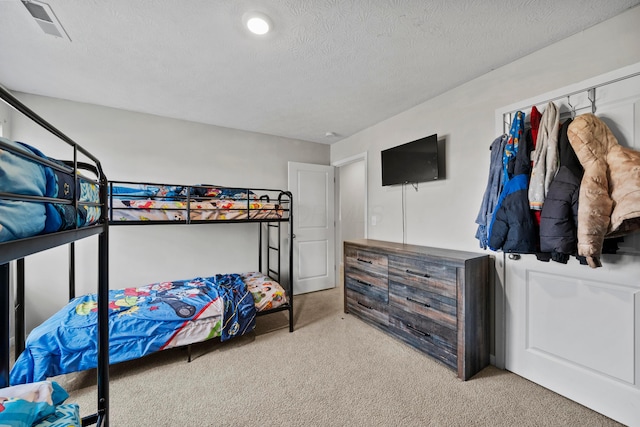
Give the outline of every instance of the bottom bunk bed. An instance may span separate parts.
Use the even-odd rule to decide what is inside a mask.
[[[109,354],[110,364],[135,359],[165,349],[187,345],[219,337],[223,341],[253,330],[256,316],[262,313],[288,309],[290,297],[279,283],[262,273],[253,272],[240,274],[218,274],[214,276],[156,283],[144,286],[109,291]],[[31,331],[26,342],[26,348],[17,359],[11,371],[10,379],[11,385],[45,380],[50,377],[95,368],[97,357],[96,329],[97,325],[97,302],[95,293],[73,298],[67,305],[43,323]]]

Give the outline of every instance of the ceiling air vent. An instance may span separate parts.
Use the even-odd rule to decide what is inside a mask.
[[[22,2],[32,16],[44,32],[50,35],[72,41],[56,17],[55,14],[49,5],[40,1],[32,0],[22,0]]]

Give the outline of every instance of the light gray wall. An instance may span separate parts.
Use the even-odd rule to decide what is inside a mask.
[[[481,251],[475,236],[476,227],[475,220],[487,182],[491,142],[496,138],[494,117],[496,109],[640,61],[640,6],[623,14],[480,77],[331,146],[331,161],[336,162],[362,152],[368,152],[368,194],[369,238],[402,242],[402,187],[381,187],[380,151],[384,149],[436,133],[446,141],[446,180],[420,184],[417,192],[409,185],[406,190],[407,243],[475,251]]]
[[[11,125],[10,118],[12,113],[10,107],[6,104],[4,102],[0,102],[0,124],[2,132],[0,132],[0,136],[7,138],[9,138],[11,133]]]
[[[17,94],[21,101],[98,158],[109,179],[136,180],[176,184],[207,184],[282,189],[287,189],[287,161],[293,161],[328,165],[330,147],[326,145],[242,131],[21,93]],[[213,226],[130,226],[110,227],[110,288],[145,285],[152,282],[211,275],[217,273],[250,271],[258,268],[257,224],[217,224]],[[35,254],[27,259],[27,297],[28,329],[47,318],[66,302],[67,247]],[[53,137],[16,112],[12,119],[12,138],[29,143],[42,149],[48,156],[69,159],[69,151],[58,144],[52,145]],[[95,292],[97,280],[97,236],[77,242],[78,270],[78,294]]]

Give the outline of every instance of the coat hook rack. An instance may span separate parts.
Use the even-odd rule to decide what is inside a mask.
[[[570,108],[571,117],[572,119],[575,118],[576,114],[575,106],[572,105],[570,101],[570,96],[567,96],[567,103]]]
[[[601,87],[639,76],[640,76],[640,72],[635,72],[630,74],[604,82],[590,88],[586,87],[580,90],[552,98],[545,101],[539,101],[534,104],[529,105],[525,107],[520,107],[516,110],[508,111],[503,113],[503,130],[506,133],[505,127],[511,122],[512,114],[519,110],[526,110],[534,106],[562,99],[566,97],[569,102],[570,96],[586,92],[591,103],[591,110],[595,115],[596,109],[596,103],[595,89]],[[569,103],[570,108],[571,107],[573,116],[575,114],[575,107]],[[509,118],[507,123],[507,117]]]
[[[507,134],[508,132],[508,130],[511,126],[512,117],[512,113],[510,112],[508,113],[503,114],[503,134]]]
[[[596,107],[595,100],[596,100],[595,93],[596,88],[595,87],[588,89],[588,98],[591,103],[592,111],[592,112],[594,115],[596,111]]]

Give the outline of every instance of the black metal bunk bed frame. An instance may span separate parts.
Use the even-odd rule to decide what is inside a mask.
[[[108,272],[108,256],[107,179],[102,170],[100,161],[90,153],[30,109],[0,85],[0,98],[13,108],[73,148],[73,162],[66,162],[73,170],[74,180],[77,184],[78,176],[77,171],[81,168],[90,168],[97,176],[97,183],[100,187],[100,221],[94,225],[46,234],[0,243],[0,325],[0,387],[9,386],[10,356],[10,261],[16,261],[15,331],[15,342],[16,358],[24,348],[24,292],[25,278],[24,257],[39,252],[66,244],[70,244],[69,287],[69,297],[75,296],[75,247],[73,242],[98,234],[98,350],[97,373],[97,412],[82,418],[82,426],[95,424],[102,426],[109,426],[109,355],[108,304],[109,281]],[[80,194],[76,194],[74,201],[33,196],[25,196],[9,193],[0,193],[0,199],[30,202],[69,204],[73,203],[77,212]],[[66,170],[54,162],[18,151],[1,143],[2,148],[40,164],[65,172]],[[92,161],[92,165],[77,161],[79,153]]]
[[[109,181],[109,211],[108,220],[110,225],[124,226],[141,225],[218,224],[241,223],[257,223],[259,228],[258,251],[258,265],[259,271],[264,272],[272,279],[285,287],[288,298],[288,303],[275,308],[257,312],[255,316],[261,316],[277,312],[288,311],[289,331],[293,332],[294,328],[293,303],[293,291],[294,287],[293,274],[293,240],[295,236],[293,232],[293,197],[292,192],[274,189],[269,189],[204,185],[183,185],[128,181]],[[139,185],[163,187],[179,187],[183,189],[182,196],[176,196],[185,203],[186,208],[174,208],[174,210],[186,210],[185,218],[178,220],[155,220],[151,221],[133,220],[121,221],[113,218],[113,185]],[[191,202],[201,200],[209,200],[208,196],[194,197],[192,189],[211,188],[241,190],[247,193],[246,219],[204,220],[191,220]],[[257,192],[278,193],[278,202],[277,207],[269,210],[280,210],[284,213],[281,217],[251,218],[251,212],[256,210],[249,207],[252,200],[248,195]],[[281,223],[288,223],[288,278],[286,286],[281,283],[282,276],[281,271],[282,253],[281,249],[282,237]],[[266,224],[266,258],[263,254],[263,224]],[[274,251],[277,263],[277,268],[272,268],[271,262]],[[269,202],[269,196],[263,196],[258,199]],[[191,362],[191,345],[188,345],[189,358]],[[170,210],[173,208],[155,208],[159,210]],[[278,233],[272,238],[272,232]]]

